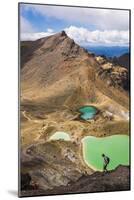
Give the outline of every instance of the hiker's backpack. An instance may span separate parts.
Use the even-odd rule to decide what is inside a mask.
[[[107,163],[111,162],[110,161],[110,158],[108,157],[106,157]]]

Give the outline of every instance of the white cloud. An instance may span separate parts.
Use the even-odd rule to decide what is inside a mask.
[[[91,26],[91,25],[95,28],[100,30],[128,30],[129,28],[129,12],[125,10],[118,10],[106,9],[86,8],[78,8],[68,7],[56,6],[36,5],[25,5],[24,4],[23,9],[28,10],[30,10],[29,9],[33,11],[33,13],[42,15],[43,16],[53,17],[57,19],[63,20],[74,23],[83,23],[87,25],[85,26]]]
[[[30,33],[35,31],[35,29],[27,19],[22,16],[20,16],[20,32],[23,33]]]
[[[48,28],[46,32],[35,32],[37,31],[35,27],[25,18],[22,16],[20,16],[20,37],[21,41],[29,41],[27,40],[33,41],[43,37],[49,36],[53,34],[54,34],[54,30],[50,28]]]
[[[35,32],[37,31],[35,27],[25,18],[22,16],[20,16],[20,38],[22,41],[26,41],[30,40],[33,41],[38,39],[44,37],[51,35],[55,33],[53,29],[49,28],[48,28],[46,32]]]
[[[21,33],[20,39],[22,40],[20,41],[34,41],[41,38],[49,36],[55,33],[53,32],[38,32],[36,33]]]
[[[82,27],[80,27],[70,26],[70,27],[65,29],[66,32],[69,37],[75,40],[75,42],[76,42],[81,45],[87,45],[91,44],[102,45],[127,45],[129,41],[129,33],[128,31],[110,30],[106,30],[102,31],[98,30],[94,31],[89,31],[89,30]]]
[[[52,33],[54,32],[54,30],[50,28],[49,29],[48,27],[47,32]]]
[[[109,30],[101,31],[97,30],[95,31],[91,31],[87,29],[82,27],[71,26],[69,27],[64,29],[69,37],[73,39],[74,39],[74,41],[80,45],[84,46],[93,45],[123,45],[128,45],[129,41],[129,32],[127,31]],[[54,30],[48,28],[46,32],[25,33],[21,33],[21,39],[22,41],[31,40],[36,40],[43,37],[49,36],[55,34]]]

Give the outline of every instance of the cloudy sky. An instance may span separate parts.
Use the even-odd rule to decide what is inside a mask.
[[[103,45],[122,46],[127,46],[129,42],[129,12],[126,10],[113,10],[107,9],[85,8],[68,7],[56,6],[38,5],[26,4],[20,4],[20,36],[21,40],[35,40],[39,38],[51,35],[61,31],[61,30],[65,30],[69,37],[73,38],[77,43],[83,46]]]

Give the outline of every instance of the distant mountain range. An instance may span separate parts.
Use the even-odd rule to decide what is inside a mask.
[[[97,55],[103,55],[107,57],[116,57],[114,56],[118,57],[122,55],[122,54],[129,53],[129,47],[125,46],[90,46],[86,47],[83,48],[85,48],[90,52],[92,52]]]
[[[114,64],[118,64],[119,65],[127,68],[129,72],[130,64],[130,53],[126,53],[118,57],[114,57],[110,59]]]

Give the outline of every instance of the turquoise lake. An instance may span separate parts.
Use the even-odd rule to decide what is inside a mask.
[[[97,108],[93,106],[84,106],[80,108],[79,111],[81,113],[80,118],[86,120],[94,118],[94,116],[95,116],[97,112]]]
[[[102,155],[103,153],[110,158],[110,162],[107,169],[110,170],[115,168],[119,165],[129,165],[129,136],[125,135],[114,135],[112,136],[100,138],[89,136],[84,137],[82,140],[82,147],[83,157],[86,164],[96,170],[102,170],[103,168],[103,160]]]

